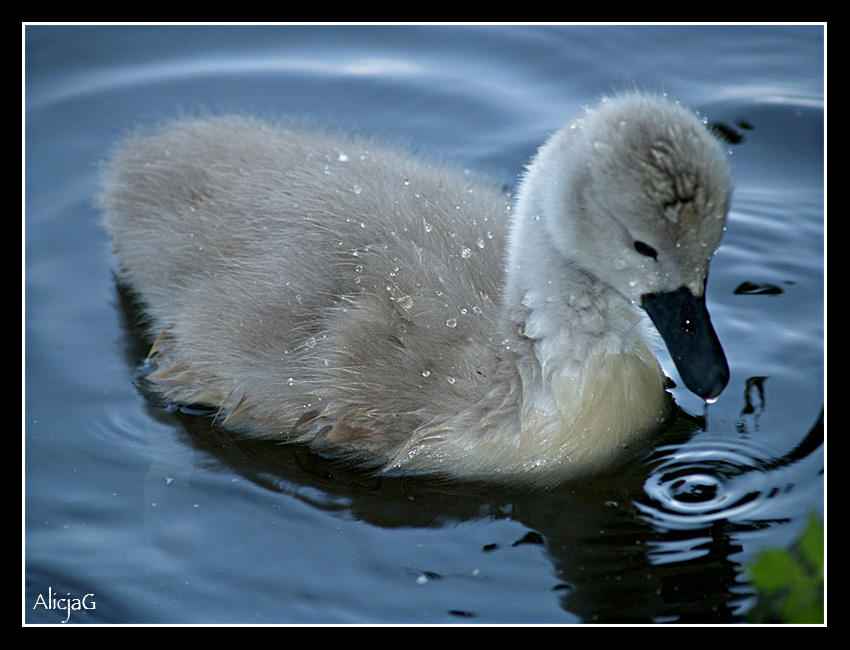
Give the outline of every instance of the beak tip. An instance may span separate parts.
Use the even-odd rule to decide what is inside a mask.
[[[700,364],[696,367],[688,363],[682,363],[678,358],[676,364],[682,376],[682,380],[689,390],[706,401],[711,402],[715,401],[727,386],[730,378],[730,374],[727,362],[721,348],[707,359],[711,365]]]
[[[712,382],[705,386],[692,391],[706,401],[711,402],[715,401],[723,391],[728,383],[729,379],[728,369],[724,372],[717,375]]]

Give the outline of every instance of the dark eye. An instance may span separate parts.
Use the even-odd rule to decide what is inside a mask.
[[[657,252],[654,248],[647,244],[643,242],[639,241],[635,241],[634,244],[635,250],[642,255],[656,259],[657,257]]]

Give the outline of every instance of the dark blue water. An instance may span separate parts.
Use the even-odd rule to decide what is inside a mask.
[[[25,31],[24,495],[25,621],[87,623],[455,623],[732,622],[744,620],[755,600],[742,567],[763,547],[789,545],[802,530],[809,512],[824,512],[824,35],[821,27],[444,27],[29,27]],[[113,279],[114,262],[94,204],[99,164],[109,146],[126,129],[200,107],[274,117],[289,115],[381,135],[488,173],[509,187],[544,137],[603,92],[634,86],[666,90],[726,129],[737,185],[727,236],[713,264],[708,289],[712,315],[730,361],[732,381],[718,402],[707,408],[684,389],[673,392],[689,418],[656,451],[620,475],[539,495],[368,477],[296,449],[249,443],[210,427],[202,417],[165,409],[137,391],[135,381],[143,351]],[[69,611],[41,606],[57,598],[84,599],[87,608]]]

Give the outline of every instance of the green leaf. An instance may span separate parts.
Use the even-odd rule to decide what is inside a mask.
[[[824,623],[823,597],[824,591],[824,539],[823,524],[814,516],[810,516],[807,528],[790,550],[764,549],[746,569],[752,583],[759,593],[759,602],[750,613],[750,619],[759,622],[777,622],[799,624]]]

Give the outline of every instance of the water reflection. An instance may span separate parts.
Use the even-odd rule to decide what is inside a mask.
[[[552,568],[550,590],[565,612],[583,622],[731,622],[739,620],[754,596],[742,577],[740,535],[783,522],[767,504],[772,498],[787,491],[782,472],[793,460],[765,463],[756,460],[759,451],[724,438],[724,442],[692,440],[686,445],[666,445],[656,450],[653,463],[636,465],[624,474],[544,492],[518,492],[490,485],[378,476],[313,452],[308,447],[243,440],[209,424],[209,418],[179,411],[175,413],[186,431],[180,443],[204,452],[206,475],[234,472],[286,498],[296,498],[312,508],[386,528],[450,528],[481,521],[509,520],[521,524],[526,531],[508,544],[496,542],[481,544],[480,557],[509,568],[522,548],[536,547]],[[445,578],[440,566],[418,566],[417,579],[432,581]],[[150,480],[162,487],[172,469],[152,468]],[[478,613],[472,605],[447,613],[474,622]],[[162,517],[169,504],[161,497],[155,515]],[[157,520],[150,528],[152,536],[161,535],[162,520]],[[693,432],[693,423],[684,418],[679,424]]]

